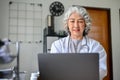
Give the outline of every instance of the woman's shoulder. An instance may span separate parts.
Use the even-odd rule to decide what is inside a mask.
[[[92,38],[88,37],[87,39],[88,41],[88,45],[91,49],[93,51],[100,51],[104,49],[103,45],[98,41]]]
[[[52,43],[52,45],[57,46],[61,46],[61,47],[68,44],[68,38],[69,40],[68,36],[66,37],[60,38]]]
[[[94,39],[87,36],[88,37],[86,37],[89,44],[100,44],[100,42]]]
[[[57,42],[55,43],[62,42],[62,43],[68,41],[68,35],[67,37],[63,37],[58,39],[59,40],[54,41]]]
[[[65,38],[61,38],[57,40],[52,43],[52,50],[53,48],[59,51],[61,51],[62,48],[66,45],[67,45],[68,40],[66,39],[69,37],[63,37]]]

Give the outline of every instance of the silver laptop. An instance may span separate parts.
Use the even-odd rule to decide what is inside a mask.
[[[60,54],[56,53],[58,54],[38,54],[38,60],[40,75],[41,80],[99,80],[99,57],[98,53],[73,53],[75,54],[71,53],[58,53]]]

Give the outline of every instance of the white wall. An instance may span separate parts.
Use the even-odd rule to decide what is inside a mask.
[[[120,80],[120,64],[119,60],[120,56],[120,41],[119,43],[120,37],[120,27],[119,14],[120,4],[119,6],[120,1],[118,0],[86,0],[57,0],[64,4],[66,10],[70,5],[79,5],[93,7],[106,8],[110,8],[111,14],[111,32],[112,50],[113,66],[113,76],[114,80]],[[43,47],[42,43],[37,44],[33,43],[29,44],[27,43],[23,43],[21,44],[20,53],[20,71],[27,71],[27,80],[29,80],[30,74],[32,72],[34,72],[38,71],[37,57],[37,53],[41,53],[43,51]],[[8,8],[9,8],[8,4],[10,0],[4,0],[0,0],[0,38],[3,38],[8,36]],[[42,3],[43,5],[43,19],[42,23],[43,27],[47,27],[46,20],[47,15],[49,15],[50,14],[49,9],[50,4],[56,0],[11,0],[12,1],[25,2]],[[62,21],[63,15],[59,17],[56,17],[55,20],[55,31],[57,31],[61,29],[63,29]],[[3,68],[3,65],[0,65],[0,68]],[[5,66],[4,69],[5,67],[7,68],[9,66]]]

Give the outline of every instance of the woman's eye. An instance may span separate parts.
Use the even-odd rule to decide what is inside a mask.
[[[76,21],[70,20],[71,23],[74,23]]]
[[[79,20],[78,22],[80,23],[84,23],[84,20]]]
[[[73,20],[69,20],[70,23],[76,23],[74,22],[80,23],[84,23],[84,20],[76,20],[78,21]]]

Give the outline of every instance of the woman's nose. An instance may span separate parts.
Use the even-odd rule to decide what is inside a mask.
[[[74,27],[78,27],[78,22],[77,21],[74,23]]]

